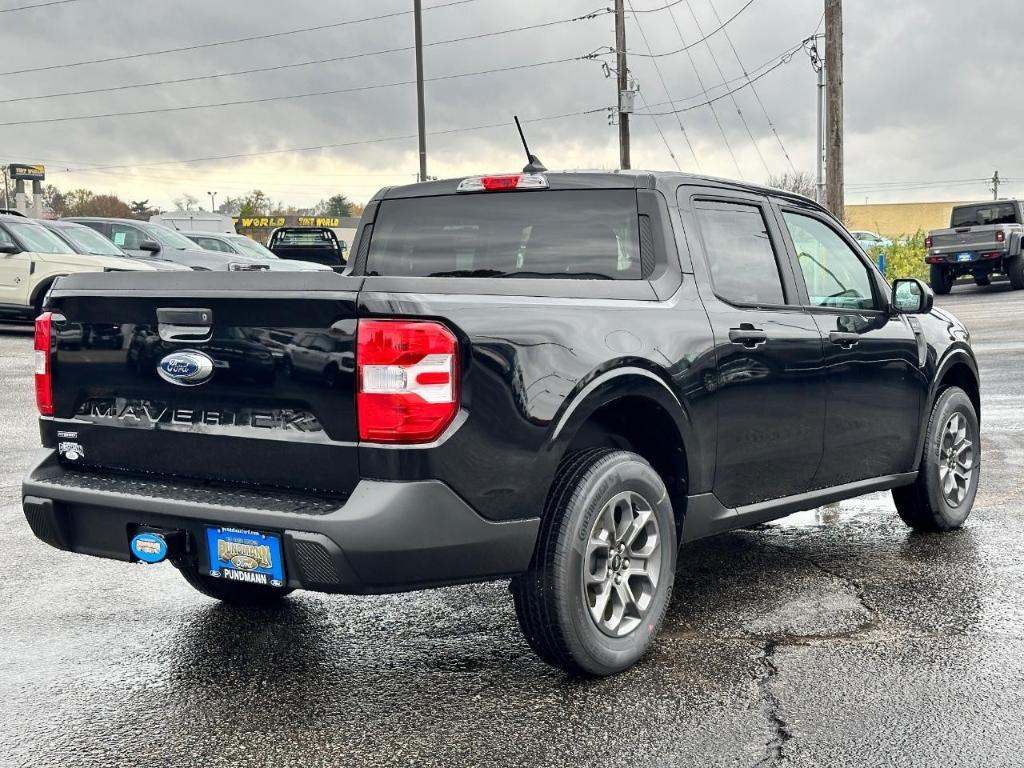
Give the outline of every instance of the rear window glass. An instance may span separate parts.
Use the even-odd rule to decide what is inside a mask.
[[[383,201],[380,206],[373,231],[367,265],[367,275],[434,277],[503,277],[593,279],[640,279],[641,273],[636,192],[631,190],[546,191],[530,192],[484,193]]]
[[[1013,224],[1018,222],[1017,203],[993,203],[989,204],[953,208],[951,223],[952,228],[1004,224]]]

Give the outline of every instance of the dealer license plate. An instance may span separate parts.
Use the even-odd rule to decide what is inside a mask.
[[[957,255],[956,260],[958,262],[969,262],[974,260],[974,252],[965,252]]]
[[[285,587],[285,576],[280,535],[228,527],[206,528],[210,566],[209,575],[226,580],[275,587]]]

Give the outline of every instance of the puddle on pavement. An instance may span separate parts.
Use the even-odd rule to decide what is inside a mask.
[[[785,518],[769,523],[764,527],[797,528],[828,527],[840,525],[854,518],[866,515],[892,515],[896,512],[889,492],[882,492],[830,504],[811,510],[795,513]]]

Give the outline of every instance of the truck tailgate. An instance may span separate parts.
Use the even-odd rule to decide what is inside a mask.
[[[1000,251],[1004,250],[1009,239],[1007,235],[1004,241],[998,241],[996,234],[997,230],[1006,232],[1000,227],[994,226],[982,226],[953,229],[938,230],[930,233],[932,240],[931,254],[936,255],[943,255],[971,251]]]
[[[55,415],[42,424],[45,444],[58,447],[62,465],[347,495],[358,481],[354,392],[357,295],[363,279],[325,273],[309,274],[272,272],[78,276],[62,279],[51,294],[49,307],[55,316],[56,349],[52,362]]]

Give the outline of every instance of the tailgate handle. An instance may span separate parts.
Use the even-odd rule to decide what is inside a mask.
[[[157,308],[158,332],[161,339],[168,342],[179,342],[200,343],[208,341],[212,335],[213,315],[212,310],[205,308]]]

